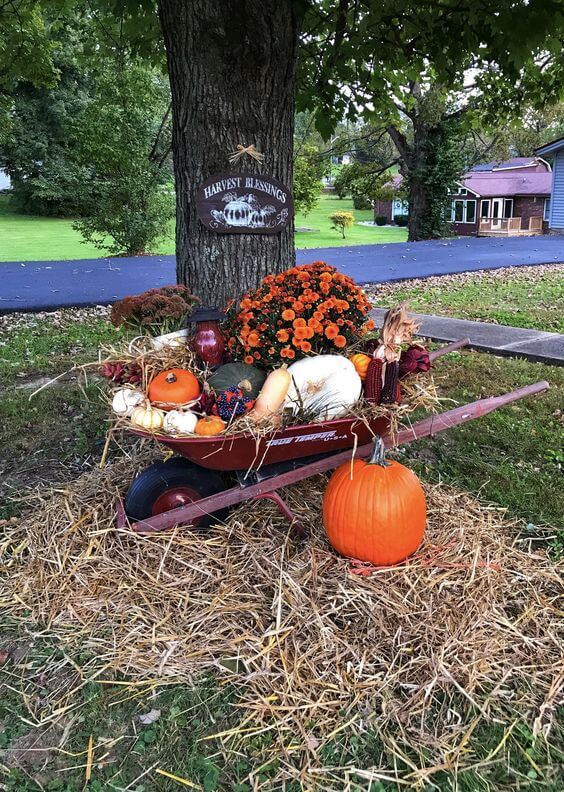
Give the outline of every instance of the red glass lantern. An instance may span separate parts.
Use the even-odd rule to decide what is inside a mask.
[[[192,349],[204,363],[212,368],[222,364],[226,346],[225,339],[218,324],[224,319],[224,314],[212,307],[200,307],[190,316],[188,321],[195,324],[195,333],[191,340]]]

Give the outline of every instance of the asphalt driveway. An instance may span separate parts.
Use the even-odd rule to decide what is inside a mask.
[[[515,266],[557,263],[564,263],[564,236],[551,236],[502,239],[496,238],[464,238],[414,243],[400,243],[302,250],[297,252],[298,264],[323,259],[362,284]],[[138,293],[146,289],[175,282],[175,256],[145,256],[147,257],[91,259],[63,261],[0,263],[0,312],[49,310],[64,307],[108,304],[128,294]]]

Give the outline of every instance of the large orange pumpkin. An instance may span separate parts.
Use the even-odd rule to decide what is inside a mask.
[[[391,565],[402,561],[417,550],[423,539],[426,521],[426,502],[422,486],[413,472],[396,461],[386,461],[382,438],[375,438],[373,457],[367,462],[359,459],[341,465],[332,475],[323,498],[323,517],[326,533],[333,548],[342,555],[369,562],[376,566]]]
[[[151,403],[156,403],[165,410],[171,410],[177,406],[192,402],[200,396],[200,386],[194,374],[187,370],[175,368],[160,373],[151,381],[148,391],[148,396]]]

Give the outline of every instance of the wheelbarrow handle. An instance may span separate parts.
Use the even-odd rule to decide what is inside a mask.
[[[486,415],[501,407],[505,406],[526,397],[541,393],[549,389],[549,383],[543,380],[502,395],[483,399],[431,416],[418,422],[409,428],[399,431],[395,439],[395,444],[400,445],[426,437],[431,437],[438,433],[463,424],[469,421]],[[388,436],[386,446],[394,444]],[[360,455],[366,447],[362,447],[359,451]]]
[[[470,340],[467,336],[466,338],[460,339],[449,344],[439,348],[429,353],[429,358],[431,362],[442,356],[447,354],[458,350],[469,345]]]
[[[186,524],[196,518],[257,497],[264,497],[266,493],[271,493],[278,489],[322,472],[326,472],[345,462],[350,462],[353,455],[352,449],[332,455],[249,486],[232,488],[179,508],[152,517],[133,526],[137,532],[154,532],[170,528],[175,525]],[[487,414],[505,405],[515,402],[522,398],[544,392],[550,387],[547,381],[541,381],[502,395],[479,400],[430,417],[418,422],[411,427],[400,431],[393,437],[387,434],[383,439],[387,447],[404,444],[433,435]],[[360,458],[368,458],[373,450],[372,442],[357,449],[356,456]]]

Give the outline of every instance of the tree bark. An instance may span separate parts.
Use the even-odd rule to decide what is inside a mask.
[[[195,200],[199,185],[212,174],[236,172],[272,175],[291,189],[292,177],[295,71],[299,20],[292,0],[159,0],[159,11],[166,49],[173,107],[173,150],[177,200],[176,249],[178,282],[186,284],[205,304],[221,306],[257,285],[266,274],[284,271],[295,263],[293,217],[287,228],[278,234],[218,234],[206,228],[197,218]],[[265,156],[263,165],[246,156],[235,165],[229,165],[228,156],[238,144],[253,145]]]

